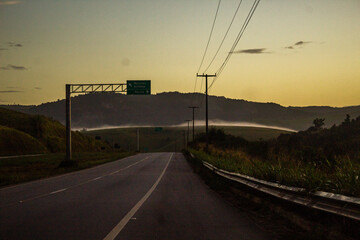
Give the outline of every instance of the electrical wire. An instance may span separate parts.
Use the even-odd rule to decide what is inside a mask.
[[[222,0],[219,0],[216,12],[212,26],[208,40],[205,50],[203,55],[202,60],[199,67],[197,72],[199,72],[201,68],[205,57],[208,49],[209,45],[212,35],[215,24],[217,17],[221,1]]]
[[[216,72],[216,76],[213,80],[208,89],[210,89],[216,81],[221,74],[231,57],[234,52],[234,50],[236,47],[249,23],[260,1],[261,0],[255,0],[249,13],[238,35],[227,56],[224,61],[220,67]]]
[[[201,68],[203,63],[209,46],[213,31],[217,17],[221,2],[221,0],[219,0],[216,11],[214,19],[212,25],[211,29],[207,43],[202,59],[198,69],[197,72],[199,72]],[[195,77],[195,82],[193,94],[194,93],[196,92],[197,81],[197,77]],[[200,87],[202,88],[202,82]],[[194,102],[193,100],[192,102]]]
[[[211,61],[207,67],[204,71],[204,72],[208,72],[207,71],[212,64],[220,50],[227,36],[232,25],[237,14],[242,2],[242,0],[240,0],[240,1],[236,10],[231,21],[227,30],[222,40],[222,41],[217,50]]]

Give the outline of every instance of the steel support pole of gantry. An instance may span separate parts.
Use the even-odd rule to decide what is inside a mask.
[[[66,158],[65,160],[69,162],[70,162],[72,158],[71,139],[71,88],[70,90],[71,85],[70,84],[66,84]]]
[[[72,160],[72,155],[71,132],[71,93],[87,93],[102,92],[127,93],[127,84],[123,84],[118,84],[65,84],[66,92],[66,121],[66,156],[64,161],[59,165],[67,167],[76,164]]]

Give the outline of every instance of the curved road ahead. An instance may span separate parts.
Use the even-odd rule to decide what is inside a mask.
[[[0,239],[95,239],[99,240],[106,239],[243,239],[266,239],[270,238],[243,213],[226,202],[214,192],[194,173],[181,153],[151,153],[140,154],[86,170],[60,176],[0,189]]]

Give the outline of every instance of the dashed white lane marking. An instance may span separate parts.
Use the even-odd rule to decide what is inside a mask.
[[[0,189],[0,192],[4,190],[11,189],[19,187],[19,185],[23,186],[27,185],[31,185],[39,183],[41,183],[48,180],[47,178],[43,179],[40,179],[24,183],[18,184],[11,186],[4,187]],[[98,169],[98,168],[102,168],[105,166],[103,165],[97,165],[99,166],[92,167],[88,169],[83,169],[78,171],[72,172],[67,173],[51,177],[52,181],[54,179],[61,178],[61,177],[73,175],[78,174],[84,171]],[[134,155],[130,156],[123,159],[131,159],[137,156],[138,155]]]
[[[66,190],[81,186],[82,185],[98,180],[106,176],[109,176],[119,172],[125,170],[146,160],[151,157],[149,156],[145,158],[130,165],[126,167],[120,169],[114,172],[100,176],[96,178],[88,180],[78,184],[61,189],[53,191],[49,193],[47,193],[33,197],[26,199],[18,201],[17,203],[22,203],[45,197],[56,194],[62,192],[66,191]],[[5,206],[9,206],[14,204],[9,204]],[[5,207],[3,206],[2,206],[0,207]]]
[[[171,159],[173,155],[173,153],[172,153],[165,167],[157,180],[154,184],[149,190],[140,200],[125,216],[112,230],[104,239],[105,240],[112,240],[116,238],[117,236],[129,221],[131,219],[133,219],[133,217],[138,210],[149,197],[155,189],[159,183],[166,171],[169,165]]]
[[[56,191],[51,192],[50,194],[54,194],[62,192],[67,190],[67,188],[63,188],[65,189],[61,189]]]
[[[127,169],[145,160],[149,158],[149,156],[141,160],[130,165],[126,167],[113,172],[107,175],[112,175],[119,172]]]

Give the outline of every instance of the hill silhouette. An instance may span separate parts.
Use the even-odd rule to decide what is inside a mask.
[[[76,96],[72,98],[72,127],[81,128],[86,128],[107,126],[132,125],[175,125],[183,123],[185,119],[192,119],[192,113],[188,106],[200,104],[200,108],[196,112],[196,120],[204,120],[205,113],[204,102],[204,94],[194,93],[167,92],[154,95],[140,95],[136,96],[112,93],[95,93]],[[325,118],[325,126],[330,127],[334,124],[339,124],[347,114],[356,117],[360,115],[360,106],[345,107],[341,108],[325,107],[284,107],[275,103],[261,103],[215,96],[209,96],[209,119],[214,120],[236,122],[248,122],[283,127],[299,130],[303,130],[308,128],[313,119],[318,118]],[[9,105],[4,107],[32,114],[39,114],[44,115],[65,123],[65,100],[57,100],[59,101],[46,103],[36,106]]]

